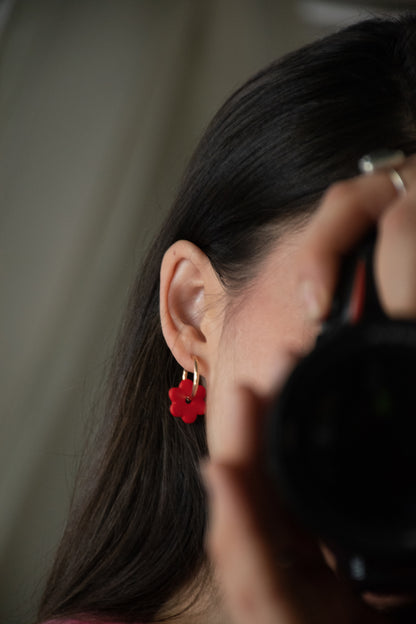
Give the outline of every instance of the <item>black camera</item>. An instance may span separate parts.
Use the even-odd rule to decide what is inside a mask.
[[[390,592],[416,592],[416,323],[392,319],[386,316],[379,302],[373,274],[374,230],[345,261],[330,314],[312,352],[302,360],[292,373],[270,415],[267,433],[268,456],[272,474],[289,506],[300,520],[331,548],[337,559],[340,574],[354,583],[359,591]]]

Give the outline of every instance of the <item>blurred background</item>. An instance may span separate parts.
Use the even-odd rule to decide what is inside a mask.
[[[0,0],[0,349],[0,624],[30,624],[54,548],[62,531],[75,472],[93,402],[106,366],[131,283],[145,248],[167,210],[186,163],[205,125],[228,94],[250,75],[271,60],[315,38],[379,9],[388,10],[386,2],[367,3],[291,0]],[[415,3],[394,1],[395,10]]]

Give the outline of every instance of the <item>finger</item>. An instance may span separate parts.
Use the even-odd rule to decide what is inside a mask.
[[[298,257],[298,276],[301,294],[308,315],[315,319],[322,319],[328,314],[336,281],[340,259],[346,253],[356,244],[371,225],[377,223],[384,211],[398,201],[410,201],[407,196],[399,198],[388,172],[383,170],[370,175],[363,175],[331,186],[325,195],[322,203],[306,231],[303,245]],[[400,168],[400,173],[410,193],[416,183],[416,157],[412,156],[406,160]]]
[[[209,528],[207,536],[207,550],[215,569],[219,585],[222,589],[226,605],[232,618],[240,624],[250,623],[271,624],[277,621],[291,622],[284,600],[284,591],[279,593],[279,579],[270,556],[270,552],[256,523],[253,501],[249,502],[245,484],[236,471],[224,466],[211,464],[206,467],[204,475],[210,497],[211,508]]]
[[[383,215],[380,221],[377,243],[375,253],[375,274],[379,298],[386,312],[394,318],[416,318],[416,191],[413,187],[407,194],[393,204]]]

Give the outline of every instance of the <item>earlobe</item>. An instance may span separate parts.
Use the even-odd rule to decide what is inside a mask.
[[[223,288],[208,258],[199,248],[189,241],[177,241],[166,252],[162,262],[160,280],[160,312],[162,328],[165,339],[175,358],[183,369],[193,371],[193,357],[198,357],[201,374],[206,377],[209,369],[211,352],[216,338],[216,331],[212,332],[212,325],[211,320],[220,313],[219,304],[222,298]]]

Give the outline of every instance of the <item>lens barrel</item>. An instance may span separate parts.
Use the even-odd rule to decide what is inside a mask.
[[[297,367],[285,387],[270,417],[268,436],[268,454],[272,471],[293,507],[302,518],[324,538],[339,540],[343,547],[366,553],[400,556],[416,551],[416,333],[414,324],[397,322],[391,324],[347,326],[322,343]]]

